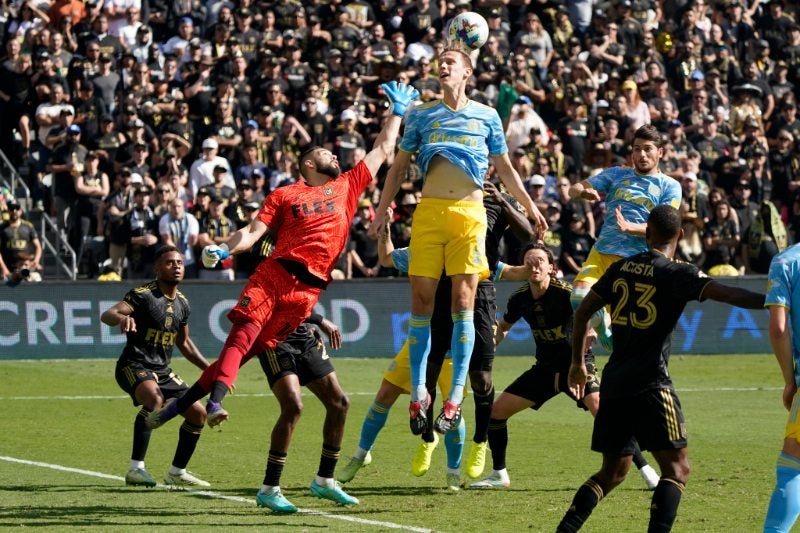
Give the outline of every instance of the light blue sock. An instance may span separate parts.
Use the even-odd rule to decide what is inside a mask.
[[[430,326],[431,316],[422,316],[412,315],[409,321],[409,331],[408,335],[409,345],[409,355],[411,379],[411,401],[419,401],[425,398],[427,393],[425,386],[427,365],[427,358],[430,351],[431,343],[431,328]]]
[[[778,457],[776,472],[777,482],[769,504],[763,532],[768,533],[788,533],[791,529],[800,513],[800,460],[782,452]]]
[[[379,403],[374,401],[368,410],[362,425],[361,433],[359,443],[359,447],[367,451],[371,450],[378,435],[384,426],[391,406],[387,406]]]
[[[457,428],[446,433],[444,437],[447,459],[447,467],[456,470],[460,469],[466,435],[466,425],[462,416],[460,422]]]
[[[448,398],[451,403],[458,404],[462,403],[465,383],[469,368],[470,360],[475,342],[475,329],[473,319],[473,310],[464,310],[452,313],[453,327],[451,346],[451,352],[453,367],[453,384]]]

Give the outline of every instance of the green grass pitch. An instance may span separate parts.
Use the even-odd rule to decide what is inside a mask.
[[[304,392],[305,412],[296,431],[282,481],[285,495],[305,512],[292,516],[277,516],[255,506],[253,497],[262,480],[271,429],[277,414],[277,402],[270,396],[258,363],[252,362],[242,369],[235,394],[224,402],[233,417],[217,431],[206,428],[189,469],[213,483],[207,494],[126,487],[122,480],[128,465],[135,408],[115,385],[113,359],[72,361],[1,361],[0,365],[3,435],[0,439],[0,528],[58,531],[160,531],[182,527],[197,531],[248,531],[267,528],[276,531],[354,531],[427,530],[460,532],[553,531],[579,485],[600,466],[600,456],[589,450],[592,418],[561,395],[536,412],[523,412],[509,421],[508,467],[512,480],[512,489],[500,492],[468,491],[452,494],[444,489],[444,447],[441,443],[428,476],[415,478],[408,469],[417,441],[408,431],[405,396],[396,405],[373,451],[374,462],[345,487],[363,503],[350,509],[311,497],[307,489],[318,467],[323,409],[311,394]],[[692,472],[673,531],[680,532],[759,532],[774,481],[774,465],[781,443],[786,413],[781,404],[781,376],[772,355],[672,357],[671,368],[687,420]],[[590,532],[641,532],[646,530],[650,497],[635,469],[624,483],[601,503],[583,529]],[[388,359],[335,360],[342,385],[352,396],[341,465],[356,446],[362,420]],[[177,422],[154,432],[146,466],[159,481],[171,461],[177,437]],[[495,384],[499,392],[531,363],[530,357],[502,357],[496,361]],[[179,357],[174,368],[190,383],[199,373]],[[471,438],[472,398],[465,403],[465,414]]]

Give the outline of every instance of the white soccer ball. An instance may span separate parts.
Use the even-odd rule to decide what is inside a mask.
[[[489,36],[489,29],[487,21],[480,14],[473,12],[464,12],[454,17],[449,24],[447,32],[450,46],[459,46],[463,48],[468,52],[472,52],[481,48],[485,43]]]

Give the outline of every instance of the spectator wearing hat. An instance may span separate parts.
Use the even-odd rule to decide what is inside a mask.
[[[366,278],[378,276],[382,270],[378,260],[378,249],[377,240],[370,238],[367,233],[374,216],[374,210],[373,205],[369,199],[360,199],[357,205],[356,217],[350,230],[349,260],[352,264],[352,278]]]
[[[225,214],[229,220],[231,220],[235,226],[234,231],[240,229],[249,224],[250,220],[249,214],[245,211],[245,205],[254,202],[258,205],[261,203],[254,200],[254,196],[253,183],[249,178],[245,178],[237,183],[236,198],[235,202],[231,202],[225,210]]]
[[[753,192],[752,198],[755,202],[759,203],[765,200],[783,200],[774,195],[772,174],[767,162],[767,150],[757,141],[747,145],[744,141],[742,149],[747,159],[750,175],[750,181]]]
[[[253,273],[259,264],[263,261],[264,257],[270,254],[274,243],[271,235],[267,233],[253,246],[249,252],[235,255],[234,258],[234,275],[235,279],[248,279]],[[243,215],[248,219],[248,223],[256,218],[260,212],[261,204],[257,202],[250,202],[242,205]]]
[[[240,45],[240,49],[245,59],[248,63],[256,59],[258,50],[263,39],[262,33],[253,27],[253,14],[250,8],[246,7],[241,7],[234,12],[235,28],[231,36],[238,38]]]
[[[225,213],[227,201],[213,190],[210,197],[210,206],[206,214],[199,222],[199,233],[196,245],[200,248],[210,245],[218,245],[226,243],[236,228],[234,223]],[[230,281],[234,280],[233,257],[227,260],[219,261],[214,267],[209,269],[201,263],[199,267],[199,278],[204,280],[225,281]]]
[[[0,277],[6,282],[13,281],[16,273],[16,284],[23,280],[22,270],[26,268],[37,276],[31,275],[28,281],[42,281],[38,271],[42,270],[41,264],[42,250],[41,243],[34,225],[23,219],[22,205],[16,200],[11,200],[7,204],[9,219],[0,224]]]
[[[705,72],[705,76],[704,85],[709,96],[709,106],[715,108],[721,106],[727,108],[730,104],[730,96],[727,86],[722,83],[720,72],[717,68],[712,67]]]
[[[108,111],[113,113],[116,106],[116,91],[122,78],[117,73],[112,71],[113,63],[113,58],[107,54],[101,54],[99,64],[99,70],[95,76],[91,78],[91,83],[94,85],[96,94],[102,99]]]
[[[54,151],[46,170],[53,174],[52,184],[53,208],[56,219],[57,226],[63,236],[69,236],[73,227],[73,218],[70,214],[77,198],[74,183],[74,177],[83,173],[85,158],[88,151],[85,146],[81,144],[81,130],[79,126],[73,124],[67,128],[67,139]]]
[[[197,244],[199,232],[199,223],[194,216],[186,211],[184,202],[178,198],[174,198],[171,204],[169,213],[159,218],[158,230],[162,244],[176,246],[184,256],[184,278],[198,278],[198,268],[194,248]]]
[[[784,47],[791,28],[795,25],[795,20],[784,11],[784,0],[775,0],[767,4],[768,12],[763,14],[762,18],[758,22],[758,26],[764,30],[761,33],[767,49],[782,50]]]
[[[738,138],[733,137],[730,141],[724,154],[716,160],[711,172],[712,181],[716,187],[720,187],[730,196],[734,191],[735,184],[739,181],[742,174],[747,165],[747,161],[741,154],[741,143]]]
[[[231,180],[228,167],[218,165],[213,168],[214,183],[210,186],[213,192],[212,198],[214,196],[219,197],[222,203],[224,203],[226,207],[234,202],[236,197],[236,189],[227,185]]]
[[[201,145],[202,155],[192,163],[189,173],[189,182],[192,195],[196,194],[199,188],[205,185],[209,185],[215,183],[214,172],[215,167],[222,166],[225,170],[225,174],[223,183],[231,189],[235,189],[235,185],[228,161],[224,158],[217,155],[219,146],[216,140],[212,138],[206,138]]]
[[[724,154],[727,149],[729,143],[729,139],[719,134],[717,122],[712,115],[706,114],[703,118],[703,123],[701,132],[689,138],[690,142],[701,155],[701,162],[700,169],[710,173],[714,166],[715,161]]]
[[[779,146],[778,137],[780,130],[785,130],[791,133],[793,141],[800,139],[800,121],[797,117],[797,106],[794,100],[786,100],[781,105],[779,109],[779,113],[771,123],[766,133],[769,146]]]
[[[413,192],[401,192],[400,196],[395,200],[396,206],[394,210],[394,221],[390,228],[392,242],[399,248],[406,247],[410,244],[411,232],[411,228],[414,214],[419,203],[419,200]]]
[[[782,104],[789,101],[793,102],[796,97],[796,92],[797,85],[793,82],[789,80],[789,71],[788,64],[785,60],[781,59],[776,62],[771,76],[769,81],[778,110],[782,109]]]
[[[67,128],[74,123],[74,110],[70,107],[66,107],[61,109],[58,120],[58,122],[51,127],[45,139],[45,145],[52,151],[59,145],[67,140]]]
[[[97,231],[98,212],[103,200],[110,194],[110,183],[108,175],[100,169],[98,153],[90,150],[85,157],[84,170],[80,175],[74,176],[74,186],[77,197],[74,217],[79,238],[78,242],[83,246],[87,239],[96,235]],[[96,270],[96,264],[94,264],[94,270]],[[90,271],[92,265],[90,261]]]
[[[573,25],[570,20],[568,7],[562,5],[557,8],[555,12],[551,36],[553,47],[557,56],[563,59],[569,57],[569,48],[576,39],[580,45],[580,41],[576,34]]]
[[[140,174],[144,177],[148,176],[152,180],[154,176],[154,172],[150,165],[150,153],[148,144],[139,140],[134,142],[128,143],[128,150],[130,150],[130,159],[122,163],[130,168],[132,172]]]
[[[289,90],[292,97],[299,96],[303,94],[307,86],[311,83],[315,76],[313,69],[303,57],[303,50],[298,46],[288,46],[287,51],[288,59],[283,69],[289,84]],[[362,54],[367,54],[366,61],[371,62],[369,47],[360,49]]]
[[[639,93],[638,86],[635,81],[629,79],[622,82],[622,88],[623,94],[626,98],[627,102],[627,116],[630,120],[630,127],[635,130],[642,126],[651,122],[650,112],[648,106],[642,99]]]
[[[744,62],[742,69],[742,78],[738,84],[733,90],[739,88],[739,92],[750,96],[754,105],[760,109],[761,120],[765,123],[770,120],[775,109],[776,102],[769,83],[766,77],[762,78],[762,74],[756,61],[751,58],[747,58]]]
[[[197,67],[197,71],[184,75],[184,82],[182,90],[185,99],[189,106],[189,119],[195,122],[199,128],[208,128],[214,115],[214,110],[211,97],[215,89],[213,71],[215,63],[212,57],[204,53],[200,58]]]
[[[148,279],[153,277],[153,268],[155,253],[159,240],[157,235],[158,229],[158,219],[150,206],[150,201],[153,190],[150,186],[143,184],[134,187],[134,195],[133,206],[124,219],[122,226],[128,243],[127,250],[127,279]]]
[[[740,169],[739,177],[733,187],[733,193],[729,196],[731,205],[737,215],[742,234],[747,232],[758,213],[759,205],[752,200],[751,176],[749,170],[744,167]]]
[[[334,138],[334,153],[343,166],[343,170],[349,170],[345,163],[352,158],[352,154],[357,148],[366,149],[366,142],[363,136],[356,130],[357,120],[357,114],[353,109],[347,108],[340,114],[338,131]]]
[[[236,168],[234,175],[234,180],[238,183],[245,179],[252,180],[254,171],[259,170],[262,174],[262,176],[266,176],[267,171],[267,167],[262,161],[263,159],[259,158],[257,142],[250,140],[245,140],[241,148],[239,159],[240,163]],[[258,132],[258,126],[256,122],[251,120],[246,123],[244,129],[245,137],[251,136],[253,131]]]
[[[191,17],[184,16],[177,19],[177,34],[168,39],[164,44],[163,49],[163,53],[176,56],[181,64],[190,61],[190,42],[194,36],[194,23]]]
[[[103,100],[95,94],[94,85],[90,83],[83,83],[78,90],[76,97],[72,99],[75,112],[74,123],[78,124],[82,129],[87,139],[92,139],[97,136],[100,130],[100,117],[107,114],[107,109]]]
[[[511,153],[518,148],[526,146],[531,142],[531,132],[535,130],[539,132],[539,139],[545,139],[548,128],[544,121],[534,109],[530,98],[525,95],[521,95],[517,100],[515,104],[511,109],[511,113],[505,131],[508,148]]]

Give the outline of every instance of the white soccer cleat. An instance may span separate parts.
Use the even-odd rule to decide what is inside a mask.
[[[479,481],[473,483],[469,485],[469,489],[498,489],[509,488],[511,485],[510,479],[507,474],[503,476],[500,472],[492,471],[491,475]]]
[[[367,452],[366,456],[362,459],[351,457],[346,465],[342,468],[337,477],[337,480],[341,483],[346,483],[352,480],[360,469],[372,463],[372,457],[370,452]]]
[[[172,474],[168,472],[165,477],[164,481],[167,486],[172,488],[195,487],[211,487],[210,483],[197,477],[186,470],[183,474]]]

